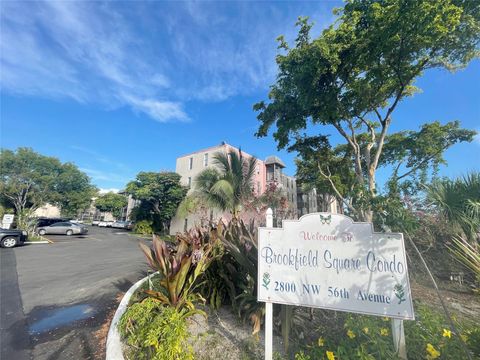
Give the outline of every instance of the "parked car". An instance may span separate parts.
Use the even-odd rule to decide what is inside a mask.
[[[85,234],[89,231],[86,226],[69,222],[58,222],[49,226],[41,227],[37,228],[37,232],[41,235],[50,234],[65,234],[69,236],[75,234]]]
[[[99,220],[93,220],[92,222],[92,226],[98,226],[100,222]]]
[[[99,221],[98,223],[98,227],[107,227],[107,222],[105,221]]]
[[[112,225],[113,228],[120,228],[130,230],[133,228],[133,223],[130,221],[115,221]]]
[[[112,226],[114,222],[115,221],[106,221],[107,225],[107,227],[112,227]]]
[[[62,222],[67,222],[70,220],[66,218],[51,218],[41,217],[36,219],[36,228],[49,226],[55,223]]]
[[[0,247],[5,248],[11,248],[15,246],[23,244],[28,239],[28,235],[26,231],[24,230],[19,230],[15,229],[13,230],[0,228]]]

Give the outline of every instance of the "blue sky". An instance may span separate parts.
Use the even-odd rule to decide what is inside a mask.
[[[272,137],[258,139],[253,136],[259,124],[251,107],[257,101],[266,99],[269,85],[275,80],[276,37],[283,33],[289,41],[296,37],[295,22],[298,16],[309,16],[316,24],[312,33],[317,36],[323,28],[333,22],[332,9],[342,4],[334,1],[313,2],[74,2],[1,2],[0,74],[1,78],[1,147],[12,149],[26,145],[43,154],[57,157],[63,161],[71,161],[88,174],[99,188],[120,189],[140,171],[175,170],[175,157],[225,141],[261,158],[276,153],[286,162],[288,174],[294,175],[294,153],[278,152]],[[480,130],[480,61],[476,60],[466,69],[453,74],[436,70],[428,72],[416,83],[424,91],[402,103],[395,115],[392,130],[417,129],[421,123],[438,120],[443,123],[459,119],[465,128]],[[442,168],[442,175],[457,176],[470,170],[480,170],[480,138],[473,143],[457,145],[445,154],[450,166]]]

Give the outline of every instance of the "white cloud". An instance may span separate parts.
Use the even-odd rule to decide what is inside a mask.
[[[474,138],[474,142],[478,145],[480,145],[480,129],[475,130],[477,131],[477,133]]]
[[[105,189],[101,188],[100,190],[99,188],[99,193],[101,194],[105,194],[110,192],[117,193],[121,190],[117,188],[111,188]]]
[[[160,121],[186,120],[188,117],[177,103],[160,100],[159,91],[170,86],[168,76],[147,62],[142,55],[133,52],[138,43],[124,18],[112,8],[106,4],[71,2],[46,2],[39,3],[2,3],[1,21],[2,25],[1,59],[2,85],[4,89],[13,93],[56,98],[70,98],[78,102],[100,103],[110,108],[127,105]],[[29,6],[28,17],[25,11],[24,6]]]
[[[184,111],[181,103],[177,102],[164,101],[150,100],[151,99],[144,100],[136,98],[129,96],[125,96],[125,100],[130,104],[136,109],[140,111],[145,113],[151,117],[161,122],[166,122],[172,120],[184,121],[188,121],[189,119],[188,115]]]
[[[46,2],[1,2],[0,19],[1,23],[0,62],[3,89],[11,93],[60,99],[68,98],[78,102],[100,104],[109,109],[127,106],[160,122],[189,120],[186,103],[190,100],[219,101],[238,95],[247,95],[259,90],[266,90],[275,79],[276,70],[275,57],[277,52],[275,38],[282,33],[291,41],[296,35],[294,24],[297,16],[312,13],[318,24],[315,30],[330,22],[329,5],[308,3],[285,3],[281,5],[267,2],[257,5],[239,2],[162,2],[138,3],[101,2],[50,1]]]

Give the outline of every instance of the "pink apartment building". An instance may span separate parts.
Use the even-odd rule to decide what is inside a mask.
[[[264,161],[257,159],[257,165],[253,184],[256,195],[261,195],[265,190],[268,183],[274,181],[281,185],[286,191],[288,199],[296,210],[297,196],[297,191],[295,178],[283,174],[282,170],[285,166],[281,160],[277,157],[271,156]],[[191,191],[194,187],[194,182],[197,175],[207,167],[216,166],[213,162],[214,153],[221,152],[227,153],[232,150],[239,151],[239,149],[223,142],[220,145],[214,146],[179,157],[176,161],[176,171],[181,177],[181,183],[186,186],[190,187]],[[171,222],[170,233],[173,234],[187,230],[196,225],[199,225],[205,217],[213,219],[217,219],[226,215],[216,210],[210,210],[209,214],[202,213],[192,214],[185,218],[177,216],[173,218]],[[244,157],[249,157],[253,156],[241,150]]]

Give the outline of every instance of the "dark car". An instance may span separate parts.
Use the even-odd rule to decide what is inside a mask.
[[[26,231],[22,230],[13,230],[0,228],[0,247],[7,248],[11,248],[17,245],[20,245],[24,243],[28,239],[28,235]]]
[[[58,222],[49,226],[37,227],[37,231],[40,235],[51,234],[65,234],[69,236],[75,234],[85,234],[89,231],[85,225],[68,222]]]

